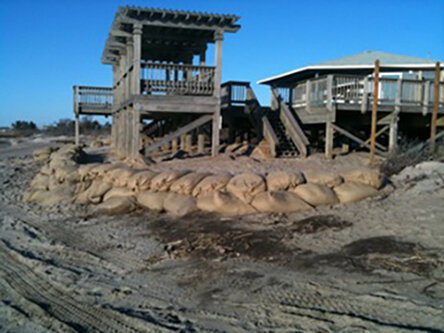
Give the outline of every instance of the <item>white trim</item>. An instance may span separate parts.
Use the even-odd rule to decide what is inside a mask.
[[[319,65],[307,66],[294,70],[281,74],[260,80],[255,83],[260,84],[265,84],[269,81],[275,80],[281,78],[301,72],[307,70],[313,70],[336,69],[369,69],[374,68],[374,65],[369,65]],[[391,64],[385,65],[381,63],[380,68],[404,68],[408,69],[413,68],[429,68],[433,69],[436,65],[435,63],[426,63],[424,64]],[[440,66],[444,68],[444,62]]]

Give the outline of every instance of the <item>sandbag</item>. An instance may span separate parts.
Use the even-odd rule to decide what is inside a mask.
[[[78,171],[79,177],[81,181],[92,178],[91,171],[92,170],[97,166],[100,164],[98,163],[92,163],[88,164],[82,164],[78,166]]]
[[[331,188],[340,184],[343,183],[343,178],[339,175],[336,173],[332,171],[313,171],[307,170],[309,171],[304,172],[305,178],[308,184],[309,183],[313,183],[318,184],[325,185]]]
[[[151,190],[154,191],[168,191],[170,187],[173,183],[175,181],[189,172],[187,171],[165,171],[155,176],[151,181]]]
[[[305,182],[305,176],[300,172],[295,172],[277,171],[275,172],[270,172],[266,177],[267,187],[268,191],[272,191],[287,190]]]
[[[207,195],[215,191],[224,189],[232,177],[231,175],[227,174],[219,174],[215,175],[211,175],[204,178],[196,185],[191,194],[195,197]]]
[[[99,164],[95,164],[95,166],[90,169],[89,173],[91,176],[92,177],[104,177],[106,173],[110,172],[112,170],[122,166],[122,165],[117,164],[103,163],[97,163]]]
[[[231,193],[235,196],[241,200],[246,203],[250,203],[257,194],[266,190],[266,185],[264,179],[260,175],[249,173],[244,173],[235,176],[228,182],[227,187],[227,191]]]
[[[146,191],[144,192],[140,192],[137,196],[137,203],[141,206],[150,210],[159,211],[163,211],[164,209],[164,200],[168,193],[166,192],[158,192]]]
[[[341,175],[345,181],[363,183],[371,186],[377,189],[381,187],[383,180],[382,176],[378,169],[374,169],[365,167],[352,169],[342,172]]]
[[[149,170],[144,170],[135,173],[129,178],[127,186],[132,190],[135,191],[145,191],[149,189],[150,189],[151,180],[158,174],[154,172]]]
[[[45,191],[49,189],[49,176],[38,173],[33,179],[30,184],[30,187],[35,190],[43,190]]]
[[[196,199],[188,195],[184,195],[170,192],[166,196],[164,202],[164,208],[167,212],[177,216],[184,216],[196,211],[197,210]]]
[[[103,198],[103,196],[113,187],[108,183],[104,182],[100,180],[95,180],[87,190],[81,193],[77,196],[76,201],[77,203],[82,204],[92,203],[97,204],[101,202]]]
[[[368,197],[374,196],[378,194],[378,191],[373,187],[369,185],[361,183],[353,182],[346,182],[334,188],[334,190],[341,203],[345,203],[358,201]]]
[[[75,165],[70,166],[66,165],[68,166],[61,167],[54,169],[54,175],[56,179],[60,182],[68,181],[69,182],[76,182],[80,181],[80,176],[77,171],[78,169],[79,168]]]
[[[257,212],[251,205],[247,204],[229,192],[217,191],[211,193],[197,198],[197,208],[203,211],[212,212],[230,215],[236,215],[251,214]]]
[[[50,168],[49,163],[44,165],[43,165],[41,169],[40,168],[40,173],[44,175],[50,176],[53,172],[54,171]]]
[[[45,148],[37,149],[33,151],[33,159],[36,161],[40,161],[49,159],[53,149],[49,147],[47,147]]]
[[[313,206],[326,205],[330,205],[338,203],[339,201],[334,191],[326,185],[322,185],[313,183],[309,183],[305,184],[302,184],[291,190],[293,193],[297,194],[300,198],[308,203]]]
[[[105,193],[103,197],[103,201],[105,201],[109,200],[113,198],[120,197],[135,197],[135,192],[134,192],[130,189],[126,187],[114,187],[109,190],[109,191]]]
[[[128,182],[130,178],[135,172],[135,170],[131,168],[124,166],[126,167],[119,167],[113,168],[107,172],[104,176],[104,180],[109,183],[119,187],[123,187],[128,185]]]
[[[278,213],[288,213],[301,211],[311,209],[311,206],[304,201],[297,195],[294,193],[286,191],[272,191],[270,192],[263,192],[255,196],[252,202],[252,206],[257,210],[261,212],[267,212],[269,213],[273,212]]]
[[[208,174],[210,173],[189,173],[180,178],[173,183],[170,188],[170,191],[175,192],[179,194],[190,195],[193,191],[196,185],[204,178],[210,175]]]
[[[77,164],[76,162],[68,157],[67,158],[53,159],[51,158],[50,162],[49,163],[49,167],[53,170],[70,166],[76,166]]]
[[[41,205],[46,206],[52,206],[64,202],[68,203],[72,202],[74,193],[74,189],[64,186],[66,187],[60,187],[51,191],[44,191],[40,190],[34,191],[28,199],[31,202],[35,202]]]
[[[115,197],[103,202],[94,208],[93,214],[98,215],[117,215],[126,214],[131,212],[135,210],[135,204],[133,199],[129,197]]]

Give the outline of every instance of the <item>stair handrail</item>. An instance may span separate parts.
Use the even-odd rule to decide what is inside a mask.
[[[310,144],[302,129],[296,121],[289,108],[287,104],[281,101],[279,94],[274,87],[272,90],[272,97],[275,101],[272,104],[278,104],[280,111],[279,116],[289,135],[292,140],[296,146],[301,156],[306,157],[308,154],[307,146]]]
[[[276,149],[279,143],[279,140],[272,127],[271,124],[266,116],[262,116],[263,131],[263,135],[266,141],[270,144],[270,148],[272,157],[276,157],[277,154]]]

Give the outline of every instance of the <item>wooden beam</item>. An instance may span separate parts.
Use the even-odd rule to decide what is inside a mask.
[[[388,148],[389,152],[394,152],[396,149],[397,144],[398,128],[398,116],[401,110],[402,94],[402,78],[399,78],[397,82],[397,86],[396,93],[394,111],[392,117],[390,121],[389,140],[389,144]]]
[[[375,61],[374,77],[374,81],[373,102],[372,110],[371,127],[371,157],[372,161],[374,159],[375,151],[376,135],[375,137],[376,132],[377,118],[378,105],[379,85],[379,76],[380,64],[379,60]]]
[[[361,139],[347,131],[341,128],[334,124],[331,124],[334,130],[343,135],[350,138],[358,143],[363,144],[361,145],[369,149],[371,148],[371,146]],[[381,155],[385,156],[386,154],[387,153],[383,151],[378,149],[375,146],[375,152]]]
[[[430,150],[432,154],[435,153],[436,149],[436,136],[437,118],[439,105],[440,93],[440,64],[438,61],[436,64],[435,71],[434,94],[434,101],[432,113],[431,127],[430,144]]]
[[[328,117],[328,119],[326,123],[325,146],[325,157],[328,159],[332,159],[333,155],[333,145],[334,131],[330,117]]]
[[[194,129],[199,127],[213,119],[213,115],[204,115],[184,126],[180,128],[174,132],[166,136],[152,145],[145,148],[145,157],[157,150],[164,145],[172,140],[181,136],[189,132]]]

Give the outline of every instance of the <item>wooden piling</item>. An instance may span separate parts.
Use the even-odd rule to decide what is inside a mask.
[[[192,151],[192,138],[191,134],[187,134],[185,137],[185,151],[189,153],[193,152]]]
[[[199,154],[203,154],[204,153],[205,145],[205,136],[202,134],[198,134],[198,152]]]
[[[178,150],[178,142],[177,138],[173,138],[175,139],[172,139],[171,144],[171,151],[172,155],[173,155],[177,154]]]
[[[440,62],[437,62],[436,65],[435,70],[434,93],[434,102],[432,112],[431,128],[430,145],[430,150],[432,154],[435,153],[436,149],[436,136],[437,120],[439,104],[440,92],[440,86],[439,88],[440,80]]]
[[[377,118],[378,106],[379,84],[379,78],[380,64],[379,60],[375,61],[374,77],[374,81],[373,102],[372,108],[371,129],[371,160],[373,160],[375,155],[376,133]]]

